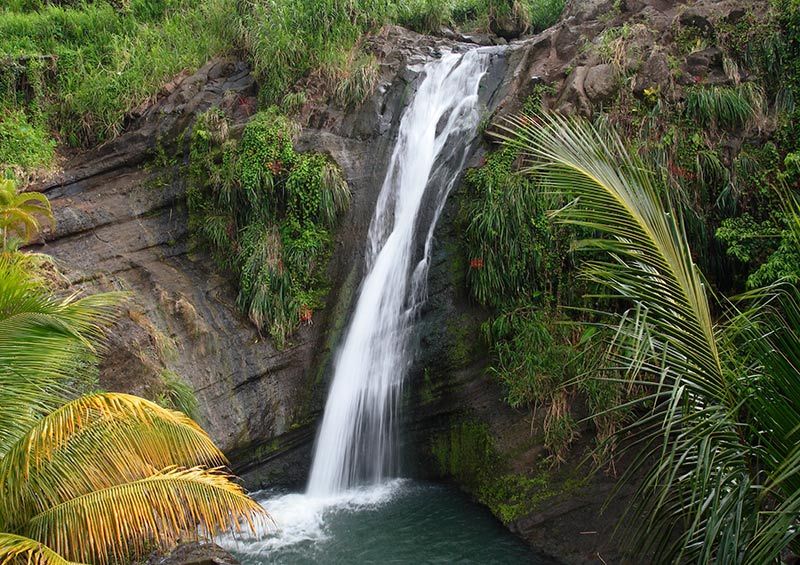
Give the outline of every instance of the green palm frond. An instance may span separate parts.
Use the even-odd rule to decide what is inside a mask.
[[[247,496],[241,488],[220,472],[199,467],[188,469],[169,468],[149,477],[90,493],[48,509],[32,518],[20,532],[41,541],[60,554],[72,559],[104,565],[113,561],[124,562],[132,556],[141,556],[154,545],[164,549],[189,536],[211,537],[226,531],[241,533],[245,528],[255,534],[260,522],[268,523],[268,516],[263,508]]]
[[[14,181],[7,179],[0,179],[0,231],[4,246],[9,233],[13,232],[25,242],[29,241],[40,229],[40,217],[48,221],[52,227],[55,223],[48,200],[44,194],[34,192],[18,193]]]
[[[752,435],[757,439],[760,459],[769,473],[761,494],[763,509],[757,534],[748,548],[751,563],[766,563],[778,556],[780,548],[790,545],[795,552],[800,552],[800,541],[797,518],[800,514],[800,407],[800,289],[789,285],[779,284],[768,293],[769,303],[760,306],[770,314],[766,317],[767,327],[756,328],[762,330],[753,332],[751,342],[760,354],[768,376],[755,384],[755,392],[748,396],[747,410],[752,416]]]
[[[113,321],[116,308],[124,296],[119,293],[98,294],[78,299],[77,295],[60,298],[53,296],[50,291],[32,279],[20,264],[16,264],[8,257],[0,257],[0,387],[3,391],[0,401],[0,457],[8,449],[9,445],[24,433],[38,417],[49,412],[72,393],[67,388],[81,367],[95,359],[104,330]]]
[[[215,466],[227,463],[226,459],[203,430],[194,422],[180,412],[165,409],[139,397],[116,393],[107,393],[80,397],[39,420],[9,451],[0,461],[0,479],[4,494],[0,502],[0,528],[14,529],[27,521],[32,514],[93,491],[149,476],[155,471],[172,465],[187,466],[204,465]]]
[[[512,120],[508,138],[530,159],[529,171],[544,188],[575,199],[555,214],[556,220],[593,230],[600,236],[579,242],[578,247],[603,252],[608,259],[586,262],[584,275],[607,290],[607,297],[619,298],[634,306],[619,317],[609,363],[622,371],[621,381],[635,384],[646,391],[643,397],[621,408],[635,408],[636,419],[619,433],[631,437],[628,449],[637,452],[625,475],[629,480],[642,470],[631,531],[627,532],[638,555],[649,555],[654,562],[730,563],[735,562],[763,563],[775,558],[797,535],[797,465],[800,461],[796,440],[799,396],[796,361],[777,368],[768,360],[797,350],[797,335],[786,331],[771,339],[744,336],[758,329],[757,315],[720,304],[729,313],[716,323],[711,319],[710,293],[692,259],[680,213],[665,196],[646,167],[607,126],[594,126],[554,115]],[[788,438],[788,442],[758,438],[765,433]],[[782,325],[787,328],[800,328],[799,316]],[[781,386],[776,373],[786,375]]]
[[[534,161],[529,171],[541,177],[544,188],[576,197],[575,202],[559,211],[557,220],[596,230],[611,237],[584,240],[578,244],[581,248],[608,252],[612,260],[592,262],[586,265],[586,276],[610,289],[613,295],[646,303],[649,323],[656,321],[669,337],[673,345],[677,366],[691,373],[714,377],[721,389],[726,387],[704,282],[693,261],[679,215],[669,201],[663,204],[653,176],[638,157],[629,154],[622,142],[607,131],[600,131],[587,124],[555,116],[516,122],[519,146]]]
[[[36,540],[13,534],[0,532],[0,565],[13,565],[19,562],[24,562],[30,565],[78,565],[65,559],[55,552]]]

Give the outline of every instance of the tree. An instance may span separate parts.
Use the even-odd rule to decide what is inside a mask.
[[[15,234],[25,244],[40,230],[39,217],[45,218],[53,226],[54,220],[48,199],[44,194],[33,192],[18,193],[14,181],[7,179],[0,179],[0,230],[2,249],[7,249],[10,235]]]
[[[621,315],[608,314],[615,338],[609,349],[609,367],[616,368],[616,380],[641,386],[645,395],[623,408],[634,408],[635,417],[617,434],[637,453],[624,478],[629,480],[642,470],[629,536],[640,555],[652,554],[656,562],[729,563],[774,563],[787,546],[797,550],[800,507],[800,360],[800,303],[797,289],[790,286],[765,288],[746,297],[747,310],[739,310],[733,303],[713,296],[693,261],[679,210],[638,156],[630,153],[612,129],[552,115],[512,119],[507,137],[531,160],[528,172],[539,180],[542,188],[573,197],[572,203],[555,213],[556,220],[594,230],[598,237],[579,242],[579,248],[601,252],[601,258],[584,263],[583,275],[606,290],[604,297],[619,299],[631,307]],[[788,203],[795,227],[799,226],[796,200]]]
[[[0,259],[0,563],[22,559],[35,563],[56,565],[70,561],[105,563],[135,559],[154,547],[165,548],[189,536],[212,536],[223,530],[255,529],[258,521],[268,520],[267,513],[221,470],[227,461],[205,432],[187,416],[130,395],[103,393],[79,397],[64,404],[74,386],[76,371],[86,370],[94,360],[104,329],[113,318],[113,309],[120,299],[119,294],[99,294],[80,299],[53,297],[44,285],[34,282],[7,256]]]

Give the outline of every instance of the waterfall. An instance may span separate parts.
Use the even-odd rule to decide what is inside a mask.
[[[459,171],[463,168],[479,122],[478,87],[488,65],[489,55],[473,49],[465,54],[448,53],[424,66],[423,77],[415,96],[401,118],[398,137],[370,226],[366,251],[366,272],[351,322],[335,363],[334,375],[317,441],[308,488],[308,495],[321,496],[336,494],[356,485],[378,483],[396,474],[395,448],[397,433],[398,408],[404,378],[410,362],[409,345],[413,321],[424,299],[434,228]]]

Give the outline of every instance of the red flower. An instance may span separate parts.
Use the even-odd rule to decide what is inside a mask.
[[[470,261],[470,268],[474,269],[478,269],[483,267],[483,259],[481,258],[475,258]]]
[[[311,309],[305,305],[301,305],[298,309],[299,318],[301,322],[306,323],[310,325],[310,322],[312,318],[313,313]]]

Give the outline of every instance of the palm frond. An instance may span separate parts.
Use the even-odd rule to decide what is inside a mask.
[[[655,321],[669,336],[675,350],[678,366],[695,374],[712,375],[723,389],[725,382],[704,282],[693,261],[679,214],[669,201],[663,204],[653,176],[637,156],[629,154],[622,142],[608,131],[596,129],[589,124],[555,116],[511,122],[516,126],[517,143],[533,161],[528,171],[540,176],[544,188],[576,197],[575,203],[558,211],[558,221],[582,226],[606,234],[608,238],[584,240],[578,244],[581,248],[608,252],[613,260],[592,262],[587,265],[586,276],[610,289],[614,295],[648,304],[650,322]]]
[[[162,408],[142,398],[118,393],[107,393],[80,397],[38,421],[0,460],[0,484],[4,485],[4,495],[0,501],[0,527],[13,530],[29,519],[31,515],[96,490],[147,477],[155,471],[172,465],[193,466],[200,464],[214,466],[226,463],[225,458],[202,429],[182,413]]]
[[[255,534],[261,522],[265,527],[269,519],[265,510],[246,495],[242,489],[219,471],[196,467],[191,469],[168,468],[149,477],[87,494],[48,509],[32,518],[22,529],[22,533],[51,547],[57,552],[70,558],[102,565],[116,561],[121,562],[140,557],[154,545],[164,549],[189,536],[210,537],[228,531],[240,534],[245,528]]]
[[[747,410],[752,416],[752,435],[758,439],[759,454],[763,466],[768,472],[761,494],[763,510],[757,534],[747,550],[752,563],[765,563],[777,558],[782,548],[790,544],[795,552],[800,552],[800,533],[797,520],[800,510],[800,292],[797,287],[781,283],[757,293],[766,295],[767,302],[762,302],[760,306],[765,312],[765,325],[751,333],[751,343],[760,354],[760,358],[766,369],[766,376],[752,385],[756,389],[748,397]]]
[[[100,346],[104,330],[113,321],[116,310],[124,295],[117,293],[98,294],[79,299],[76,294],[61,299],[51,293],[8,257],[0,257],[0,386],[4,392],[0,399],[0,457],[7,450],[9,445],[26,431],[38,417],[50,411],[73,393],[67,388],[85,364],[93,361]]]
[[[742,404],[738,381],[731,378],[728,356],[718,349],[724,329],[713,324],[706,285],[693,261],[681,215],[669,199],[663,200],[654,178],[637,155],[628,152],[623,142],[606,126],[597,126],[556,116],[512,120],[509,139],[530,158],[529,174],[534,175],[544,188],[575,199],[555,214],[555,220],[593,230],[602,236],[578,242],[579,248],[605,252],[607,259],[586,262],[583,275],[608,290],[608,297],[621,298],[635,306],[619,320],[612,349],[611,364],[623,372],[627,380],[646,391],[638,403],[638,418],[620,432],[632,435],[639,451],[625,477],[630,480],[638,471],[645,471],[639,490],[632,537],[637,551],[652,555],[655,562],[712,562],[736,554],[750,541],[756,529],[757,499],[748,464],[750,447],[744,439],[748,430],[738,419]]]
[[[30,565],[78,565],[65,559],[38,541],[25,537],[13,534],[0,532],[0,565],[13,565],[19,562],[24,562]]]
[[[50,204],[46,196],[40,193],[33,192],[17,193],[14,181],[7,179],[0,179],[0,233],[2,233],[2,242],[4,246],[9,233],[13,231],[25,242],[29,241],[38,231],[40,226],[39,217],[46,219],[52,227],[54,223],[54,218],[52,214]]]

